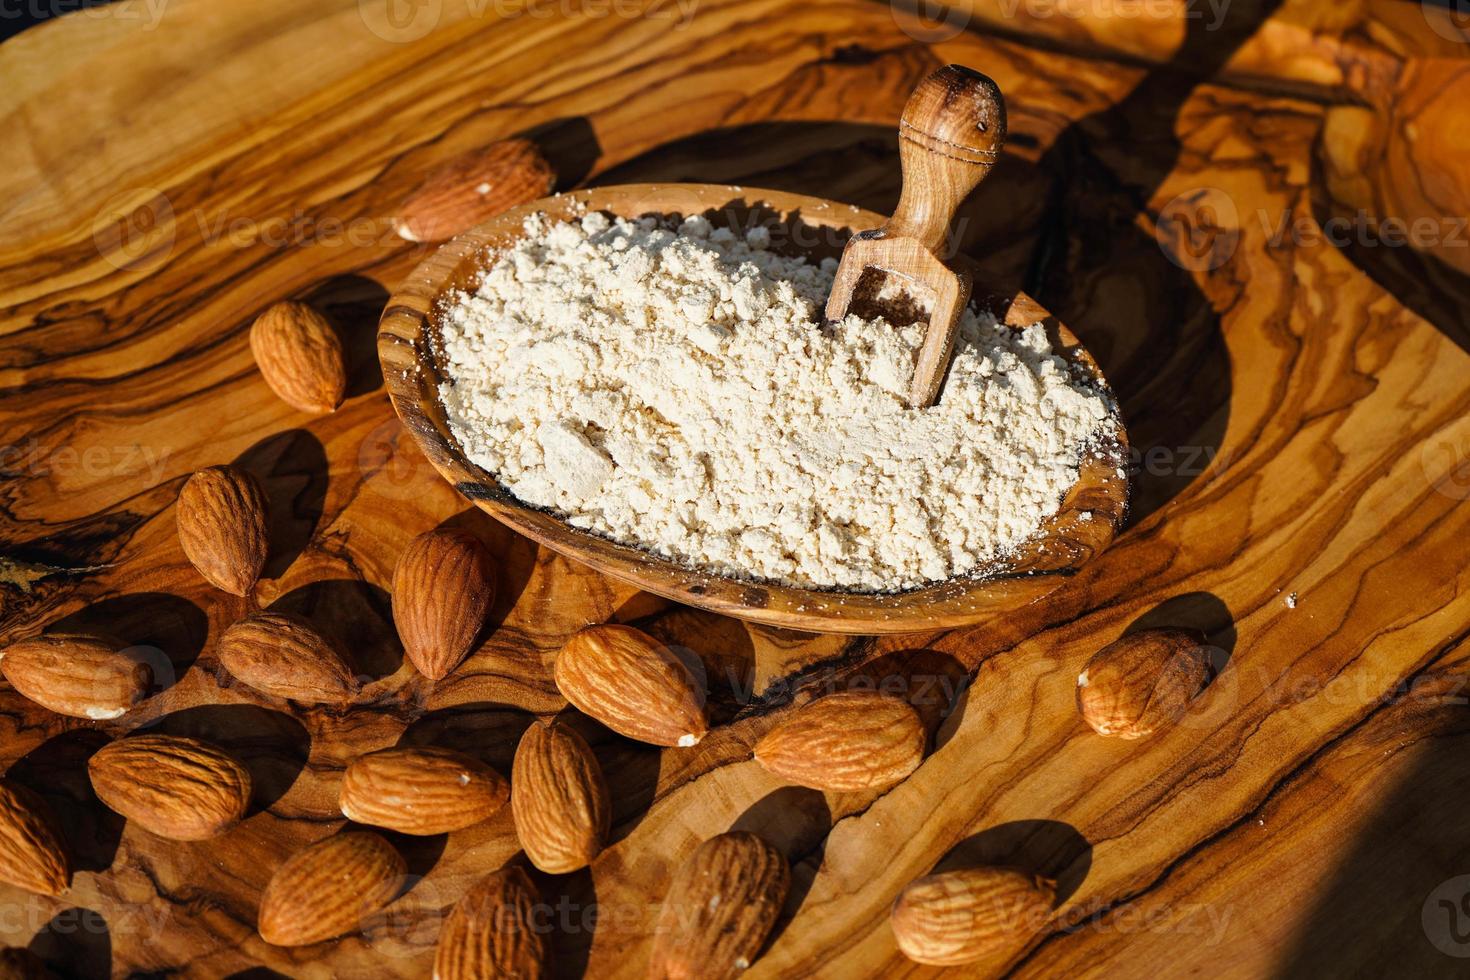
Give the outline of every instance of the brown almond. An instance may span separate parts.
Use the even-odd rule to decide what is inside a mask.
[[[0,980],[57,980],[57,976],[38,955],[23,947],[8,947],[0,950]]]
[[[533,201],[550,193],[556,182],[555,172],[536,145],[529,140],[514,138],[496,142],[487,147],[463,154],[431,173],[404,202],[394,223],[396,232],[406,240],[416,242],[444,241],[513,207]]]
[[[1085,721],[1099,734],[1130,739],[1143,738],[1175,722],[1210,680],[1212,669],[1202,633],[1184,629],[1150,629],[1127,634],[1095,653],[1079,676],[1076,691],[1077,706]]]
[[[636,628],[613,624],[590,625],[572,636],[558,654],[554,669],[554,680],[562,695],[580,710],[625,737],[660,746],[693,746],[708,732],[704,690],[686,664],[673,651]]]
[[[194,472],[177,497],[176,522],[179,539],[186,556],[198,572],[212,585],[231,594],[243,596],[250,593],[263,571],[268,551],[267,502],[264,491],[254,476],[236,466],[213,466]]]
[[[898,946],[908,958],[922,964],[945,966],[965,964],[991,956],[1008,956],[1020,951],[1045,922],[1055,901],[1052,883],[1014,868],[982,867],[929,875],[911,882],[900,894],[891,911],[891,923]]]
[[[297,301],[281,301],[266,309],[255,321],[250,331],[250,346],[258,368],[268,385],[281,400],[303,413],[317,415],[330,413],[342,404],[346,387],[346,366],[340,337],[329,321],[310,305]]]
[[[364,918],[388,905],[401,889],[406,871],[405,859],[380,835],[370,831],[350,831],[322,840],[292,855],[277,869],[264,890],[258,918],[258,930],[264,941],[277,946],[303,946],[359,931]]]
[[[513,762],[510,799],[518,838],[532,864],[545,873],[566,874],[589,865],[603,849],[610,830],[611,810],[609,789],[603,772],[589,745],[577,731],[555,720],[549,725],[534,721],[521,738]]]
[[[490,875],[472,887],[453,908],[442,928],[434,962],[433,980],[477,980],[500,977],[536,980],[548,975],[547,963],[548,943],[542,929],[537,926],[536,908],[541,900],[524,870],[517,867],[503,869]]]
[[[765,735],[755,746],[755,758],[770,772],[796,784],[822,790],[855,791],[883,789],[909,776],[921,762],[927,738],[920,716],[907,701],[869,690],[829,694],[799,708]]]
[[[120,653],[118,643],[100,637],[77,634],[50,634],[14,643],[0,652],[0,671],[16,690],[30,700],[60,714],[93,720],[108,720],[118,718],[147,697],[152,681],[151,667]]]
[[[0,881],[43,895],[58,895],[68,887],[71,872],[68,854],[49,808],[35,793],[9,780],[0,780]]]
[[[348,766],[341,786],[339,805],[343,815],[357,822],[414,835],[433,835],[465,828],[493,816],[508,800],[510,789],[505,779],[491,767],[466,754],[445,748],[426,746],[400,746],[380,750],[358,757]]]
[[[157,836],[180,841],[206,840],[226,832],[243,818],[250,802],[251,778],[245,767],[221,748],[204,741],[188,737],[152,734],[125,738],[103,747],[90,758],[88,768],[94,792],[103,804]]]
[[[673,980],[723,980],[740,976],[757,959],[786,900],[791,878],[785,856],[755,834],[734,830],[703,842],[676,872],[661,908],[648,976]]]
[[[342,704],[353,699],[358,692],[358,681],[340,651],[305,618],[294,614],[277,612],[258,612],[230,626],[220,638],[216,653],[222,665],[236,678],[253,688],[274,696],[306,703]]]
[[[411,542],[400,557],[394,573],[392,601],[393,618],[407,657],[422,674],[437,681],[460,665],[473,650],[493,606],[495,595],[495,561],[487,548],[473,535],[460,529],[440,528],[421,534]]]

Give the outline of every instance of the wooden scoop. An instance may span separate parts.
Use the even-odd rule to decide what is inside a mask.
[[[954,212],[996,162],[1006,134],[1006,111],[998,85],[988,77],[963,66],[950,65],[928,76],[911,94],[900,121],[900,155],[903,179],[901,198],[893,215],[881,228],[856,234],[845,248],[825,313],[830,322],[847,315],[863,272],[873,268],[919,284],[933,297],[928,324],[907,399],[912,408],[926,408],[934,403],[950,362],[960,318],[972,291],[971,277],[949,260],[954,252],[947,239]]]

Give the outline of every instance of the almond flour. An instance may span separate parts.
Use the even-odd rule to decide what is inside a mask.
[[[632,221],[591,213],[574,222],[528,219],[523,239],[491,260],[476,291],[453,297],[441,320],[449,381],[440,388],[453,433],[469,457],[519,499],[589,531],[710,572],[805,587],[869,591],[903,590],[959,575],[982,573],[1036,533],[1077,479],[1080,456],[1117,426],[1113,404],[1051,350],[1041,324],[1016,330],[968,311],[941,400],[928,410],[910,410],[903,400],[922,336],[919,324],[902,327],[853,315],[825,327],[820,316],[837,264],[778,255],[763,226],[741,234],[694,217],[673,230],[650,218]]]

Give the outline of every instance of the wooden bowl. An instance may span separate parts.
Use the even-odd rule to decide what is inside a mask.
[[[570,526],[552,514],[516,500],[488,473],[466,458],[449,429],[437,388],[446,379],[439,340],[440,299],[455,290],[472,289],[489,256],[520,238],[524,217],[538,211],[563,221],[585,208],[623,216],[704,214],[715,224],[762,222],[773,228],[773,247],[820,258],[839,255],[851,234],[883,224],[881,215],[817,198],[775,191],[712,185],[610,185],[548,198],[512,210],[448,242],[420,264],[388,302],[380,324],[378,349],[386,385],[396,411],[435,468],[469,499],[503,523],[555,551],[670,599],[746,620],[802,630],[866,634],[922,631],[960,626],[1036,600],[1052,590],[1110,543],[1127,514],[1126,446],[1122,434],[1082,461],[1078,483],[1066,494],[1060,509],[1014,559],[974,577],[961,577],[899,593],[879,594],[798,588],[709,574]],[[980,289],[972,302],[1015,327],[1045,321],[1054,349],[1102,383],[1095,362],[1074,336],[1025,293],[985,296]]]

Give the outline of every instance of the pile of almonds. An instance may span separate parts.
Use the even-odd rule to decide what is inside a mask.
[[[609,840],[612,810],[607,780],[589,744],[565,718],[533,723],[519,739],[509,778],[472,756],[437,746],[401,746],[365,753],[346,766],[337,805],[355,824],[411,835],[440,835],[479,823],[509,804],[517,837],[529,863],[546,874],[570,874],[593,863]],[[758,958],[786,902],[791,874],[785,856],[755,834],[734,830],[706,840],[677,868],[665,898],[648,973],[658,977],[734,977]],[[626,738],[661,747],[692,748],[711,732],[704,691],[681,655],[630,625],[594,624],[570,636],[554,662],[555,685],[572,707]],[[826,791],[875,791],[894,786],[920,766],[929,733],[909,702],[871,690],[824,695],[788,710],[753,747],[755,761],[785,782]],[[169,840],[198,841],[222,836],[248,815],[252,793],[250,771],[226,750],[200,738],[137,733],[104,746],[88,763],[97,799],[145,831]],[[1019,868],[981,867],[924,876],[903,888],[891,912],[898,947],[916,962],[949,966],[1017,952],[1033,939],[1056,903],[1052,883]],[[379,832],[345,830],[296,852],[275,869],[259,900],[258,931],[273,946],[300,946],[346,936],[401,894],[407,874],[404,858]],[[392,580],[392,617],[408,661],[426,678],[440,680],[458,668],[480,643],[496,597],[496,560],[478,537],[441,527],[417,536],[401,554]],[[1136,738],[1158,731],[1176,717],[1209,680],[1200,637],[1180,631],[1152,631],[1127,636],[1101,651],[1079,679],[1078,706],[1085,720],[1100,734]],[[113,637],[57,633],[19,641],[0,651],[0,673],[18,693],[58,714],[92,720],[120,719],[148,696],[153,676]],[[228,627],[218,639],[216,659],[237,681],[274,698],[349,708],[361,692],[350,657],[304,616],[258,609]],[[178,495],[176,518],[181,548],[202,577],[220,591],[252,598],[269,553],[267,495],[254,477],[239,467],[221,464],[194,472]],[[434,969],[435,977],[543,976],[549,971],[547,937],[532,924],[539,897],[524,868],[508,864],[471,887],[443,922]],[[398,228],[411,241],[444,237],[549,190],[555,176],[531,143],[509,140],[440,171],[407,202]],[[325,317],[304,302],[282,302],[263,312],[250,331],[251,349],[267,385],[286,403],[307,414],[331,413],[344,401],[346,373],[341,340]],[[41,798],[12,780],[0,778],[0,880],[46,896],[69,888],[72,862],[55,821]],[[0,952],[0,966],[44,970],[15,950]]]

